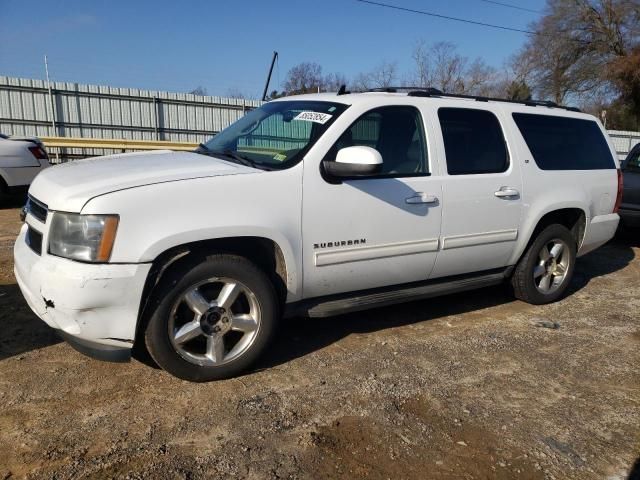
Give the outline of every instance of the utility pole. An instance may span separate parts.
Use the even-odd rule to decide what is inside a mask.
[[[46,77],[48,93],[50,105],[51,113],[51,118],[52,130],[53,136],[57,136],[58,132],[56,126],[56,116],[54,100],[53,100],[51,84],[49,74],[47,55],[44,55],[44,60]],[[56,154],[56,159],[59,164],[60,156],[59,151]]]
[[[267,94],[272,74],[275,62],[278,56],[278,52],[274,51],[266,83],[264,89],[262,99],[262,101],[266,101]]]
[[[44,61],[48,93],[49,98],[50,102],[51,114],[51,120],[53,131],[53,136],[56,136],[56,127],[54,107],[52,92],[49,74],[47,55],[44,55]]]

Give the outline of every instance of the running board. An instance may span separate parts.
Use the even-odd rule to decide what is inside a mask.
[[[414,283],[407,285],[388,288],[354,292],[347,294],[334,295],[326,297],[319,297],[288,305],[285,312],[285,316],[306,316],[316,318],[326,317],[390,305],[465,291],[502,283],[511,269],[507,268],[483,273],[479,275],[469,276],[458,276],[444,280],[431,281],[418,284]]]

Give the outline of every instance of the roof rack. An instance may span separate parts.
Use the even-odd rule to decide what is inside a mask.
[[[424,97],[443,97],[467,99],[483,102],[490,102],[488,101],[522,104],[529,106],[544,106],[550,108],[559,108],[575,112],[581,112],[581,110],[575,107],[571,107],[557,104],[551,101],[537,100],[514,100],[492,97],[445,93],[438,89],[431,87],[408,87],[388,87],[371,89],[367,92],[376,92],[397,93],[401,91],[408,91],[407,96]]]

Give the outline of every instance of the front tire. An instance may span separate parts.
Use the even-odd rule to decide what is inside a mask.
[[[189,381],[202,382],[232,377],[247,369],[266,348],[274,332],[279,315],[278,303],[274,288],[266,274],[244,257],[220,254],[209,257],[201,263],[185,271],[177,272],[163,282],[155,297],[158,301],[145,330],[145,344],[151,356],[159,366],[176,377]]]
[[[572,278],[575,265],[577,248],[575,239],[567,228],[558,224],[553,224],[541,231],[518,263],[512,276],[511,281],[515,296],[519,299],[532,304],[545,304],[553,302],[561,298],[566,292]]]

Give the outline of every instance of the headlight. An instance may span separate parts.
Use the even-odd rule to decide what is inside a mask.
[[[105,262],[109,260],[114,242],[119,219],[118,215],[86,215],[54,212],[49,235],[49,254],[80,261],[91,262]]]

